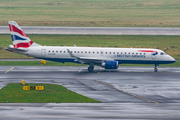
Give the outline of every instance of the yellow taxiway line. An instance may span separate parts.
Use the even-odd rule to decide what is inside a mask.
[[[77,72],[80,73],[82,69],[82,68]]]
[[[12,68],[6,71],[5,73],[7,73],[13,69],[15,68],[13,66]]]
[[[102,67],[98,73],[99,75],[100,73],[102,69]]]

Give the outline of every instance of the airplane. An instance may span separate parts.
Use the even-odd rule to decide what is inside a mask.
[[[154,64],[155,66],[153,71],[157,73],[159,64],[167,64],[177,62],[174,58],[167,54],[163,51],[158,49],[134,48],[117,48],[95,47],[77,47],[75,44],[74,47],[45,46],[40,45],[30,40],[30,39],[21,28],[15,21],[8,21],[12,39],[13,43],[13,45],[9,45],[9,47],[5,47],[6,50],[12,52],[29,56],[39,59],[41,59],[58,62],[71,62],[83,64],[89,64],[88,71],[91,72],[94,70],[94,65],[100,66],[106,69],[118,69],[120,63],[121,64]]]

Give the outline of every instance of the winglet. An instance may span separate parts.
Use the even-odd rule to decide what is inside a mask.
[[[74,47],[78,47],[75,45],[74,43]]]

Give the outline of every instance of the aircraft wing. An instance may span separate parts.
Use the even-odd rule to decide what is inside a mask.
[[[101,63],[105,61],[113,61],[113,59],[99,58],[83,57],[80,57],[76,59],[78,61],[82,63]]]
[[[68,52],[72,58],[76,58],[75,62],[76,61],[78,61],[82,63],[101,63],[105,61],[115,61],[113,59],[105,58],[99,58],[85,57],[78,57],[73,55],[69,49],[67,49]]]

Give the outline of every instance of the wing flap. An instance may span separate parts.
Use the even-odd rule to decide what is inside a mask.
[[[112,61],[114,59],[104,58],[99,58],[85,57],[79,57],[78,59],[82,61],[92,61],[102,63],[100,62],[108,61]]]

